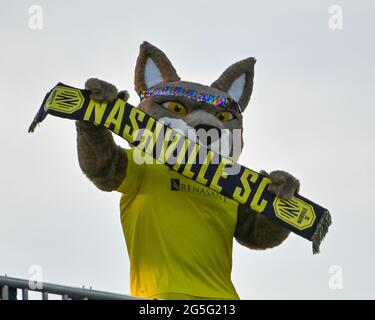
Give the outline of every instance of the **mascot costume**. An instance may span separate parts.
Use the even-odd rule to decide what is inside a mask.
[[[269,174],[263,171],[259,174],[246,168],[241,177],[230,184],[229,176],[223,183],[229,185],[241,182],[244,187],[232,189],[234,198],[223,196],[222,187],[218,186],[218,177],[225,178],[223,173],[214,176],[215,183],[206,186],[208,178],[192,172],[182,174],[174,167],[147,161],[147,156],[136,148],[124,149],[115,144],[111,131],[129,138],[130,127],[121,123],[121,119],[131,119],[132,126],[149,116],[156,122],[183,134],[194,128],[198,139],[208,132],[217,131],[217,137],[206,141],[206,147],[217,151],[218,144],[227,151],[227,161],[236,162],[242,149],[243,114],[252,94],[255,59],[249,58],[233,64],[210,86],[180,80],[173,65],[162,51],[145,41],[141,46],[135,69],[135,89],[142,100],[136,109],[126,103],[128,96],[126,91],[118,92],[115,86],[97,79],[88,79],[83,90],[60,86],[65,91],[64,95],[51,91],[46,97],[41,108],[28,131],[33,131],[37,123],[43,120],[47,112],[55,115],[76,119],[78,157],[80,166],[85,175],[102,191],[117,191],[122,194],[120,202],[121,220],[130,262],[131,295],[153,299],[240,299],[231,280],[233,238],[249,249],[263,250],[280,245],[288,236],[290,229],[314,242],[314,252],[318,252],[320,242],[323,238],[331,221],[327,210],[322,208],[323,215],[318,212],[321,208],[298,195],[299,181],[291,175],[283,171],[274,171]],[[261,186],[269,193],[262,201],[257,191],[250,205],[243,205],[251,193]],[[258,213],[266,208],[277,213],[273,219]],[[239,132],[239,147],[235,148],[234,132]],[[111,111],[105,109],[112,101],[119,101]],[[81,108],[86,108],[85,115],[73,116]],[[90,102],[83,107],[81,101],[85,94]],[[99,118],[105,114],[108,118],[103,123]],[[95,107],[95,119],[90,114]],[[130,114],[124,114],[124,109],[131,110]],[[263,182],[251,185],[258,180]]]
[[[86,175],[99,189],[106,191],[116,190],[122,193],[120,205],[122,223],[130,260],[131,294],[149,298],[174,299],[179,298],[238,299],[238,295],[231,281],[232,257],[232,242],[233,236],[242,244],[253,249],[264,249],[276,246],[285,240],[289,232],[285,229],[259,215],[241,212],[236,202],[221,196],[205,187],[193,182],[162,165],[137,165],[133,159],[132,149],[125,150],[115,144],[111,132],[105,128],[79,121],[77,123],[79,164]],[[238,62],[230,67],[209,87],[196,83],[181,81],[172,64],[162,51],[148,43],[142,43],[135,71],[135,90],[139,94],[160,83],[202,91],[218,96],[229,96],[238,101],[244,112],[252,94],[255,59],[251,58]],[[138,108],[169,125],[183,129],[187,126],[194,128],[243,129],[242,114],[229,111],[221,111],[214,106],[193,101],[183,97],[151,96],[142,100]],[[277,171],[270,174],[273,183],[270,187],[279,195],[288,197],[294,194],[299,188],[298,180],[285,172]],[[89,79],[84,87],[92,92],[92,98],[99,100],[115,100],[117,93],[116,88],[108,83],[94,79]]]

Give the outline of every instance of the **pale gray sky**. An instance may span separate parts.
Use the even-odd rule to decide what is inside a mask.
[[[119,219],[119,194],[99,192],[82,174],[77,161],[74,122],[51,117],[32,135],[27,135],[27,128],[47,91],[60,81],[81,88],[88,77],[99,77],[131,92],[130,104],[138,104],[138,99],[133,89],[133,74],[140,43],[146,40],[164,50],[172,61],[182,79],[210,84],[233,62],[253,55],[257,58],[253,97],[245,114],[245,147],[240,162],[255,170],[284,169],[296,175],[302,182],[301,194],[329,208],[335,221],[321,248],[321,255],[312,256],[311,243],[293,234],[280,247],[264,252],[251,251],[235,243],[233,257],[233,281],[242,299],[301,298],[312,299],[375,298],[375,269],[373,227],[375,223],[373,197],[375,193],[373,166],[375,162],[374,57],[375,3],[371,1],[218,1],[190,0],[184,4],[174,1],[20,1],[0,0],[0,62],[1,132],[0,273],[27,278],[30,265],[42,265],[44,280],[73,286],[90,285],[97,289],[129,294],[129,263]],[[43,8],[43,29],[37,30],[29,29],[29,7],[38,4]],[[329,7],[335,4],[343,8],[343,30],[329,29]],[[335,290],[329,289],[330,266],[341,266],[343,273],[343,289]]]

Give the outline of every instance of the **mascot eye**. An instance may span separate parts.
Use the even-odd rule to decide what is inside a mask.
[[[233,114],[232,113],[227,111],[222,111],[224,112],[220,112],[216,113],[216,117],[221,121],[226,122],[224,121],[229,121],[235,118]]]
[[[163,103],[162,102],[162,106],[175,114],[179,116],[184,116],[187,114],[187,110],[185,106],[177,102],[173,101],[168,101]]]

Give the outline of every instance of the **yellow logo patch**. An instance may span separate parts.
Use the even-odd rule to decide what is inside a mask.
[[[273,204],[276,216],[282,220],[300,230],[306,229],[312,226],[316,218],[316,215],[313,207],[299,198],[293,197],[288,200],[276,197]]]
[[[70,114],[80,109],[83,105],[84,99],[79,89],[71,88],[56,86],[53,91],[50,95],[45,105],[45,109],[48,109]]]

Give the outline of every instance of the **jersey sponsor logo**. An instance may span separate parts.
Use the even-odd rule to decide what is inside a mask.
[[[180,191],[180,180],[178,179],[171,179],[171,191]]]
[[[197,194],[208,197],[225,202],[226,202],[226,197],[214,191],[199,185],[195,185],[181,182],[180,179],[176,178],[172,178],[171,180],[170,178],[170,185],[171,191],[189,192],[190,193]]]

